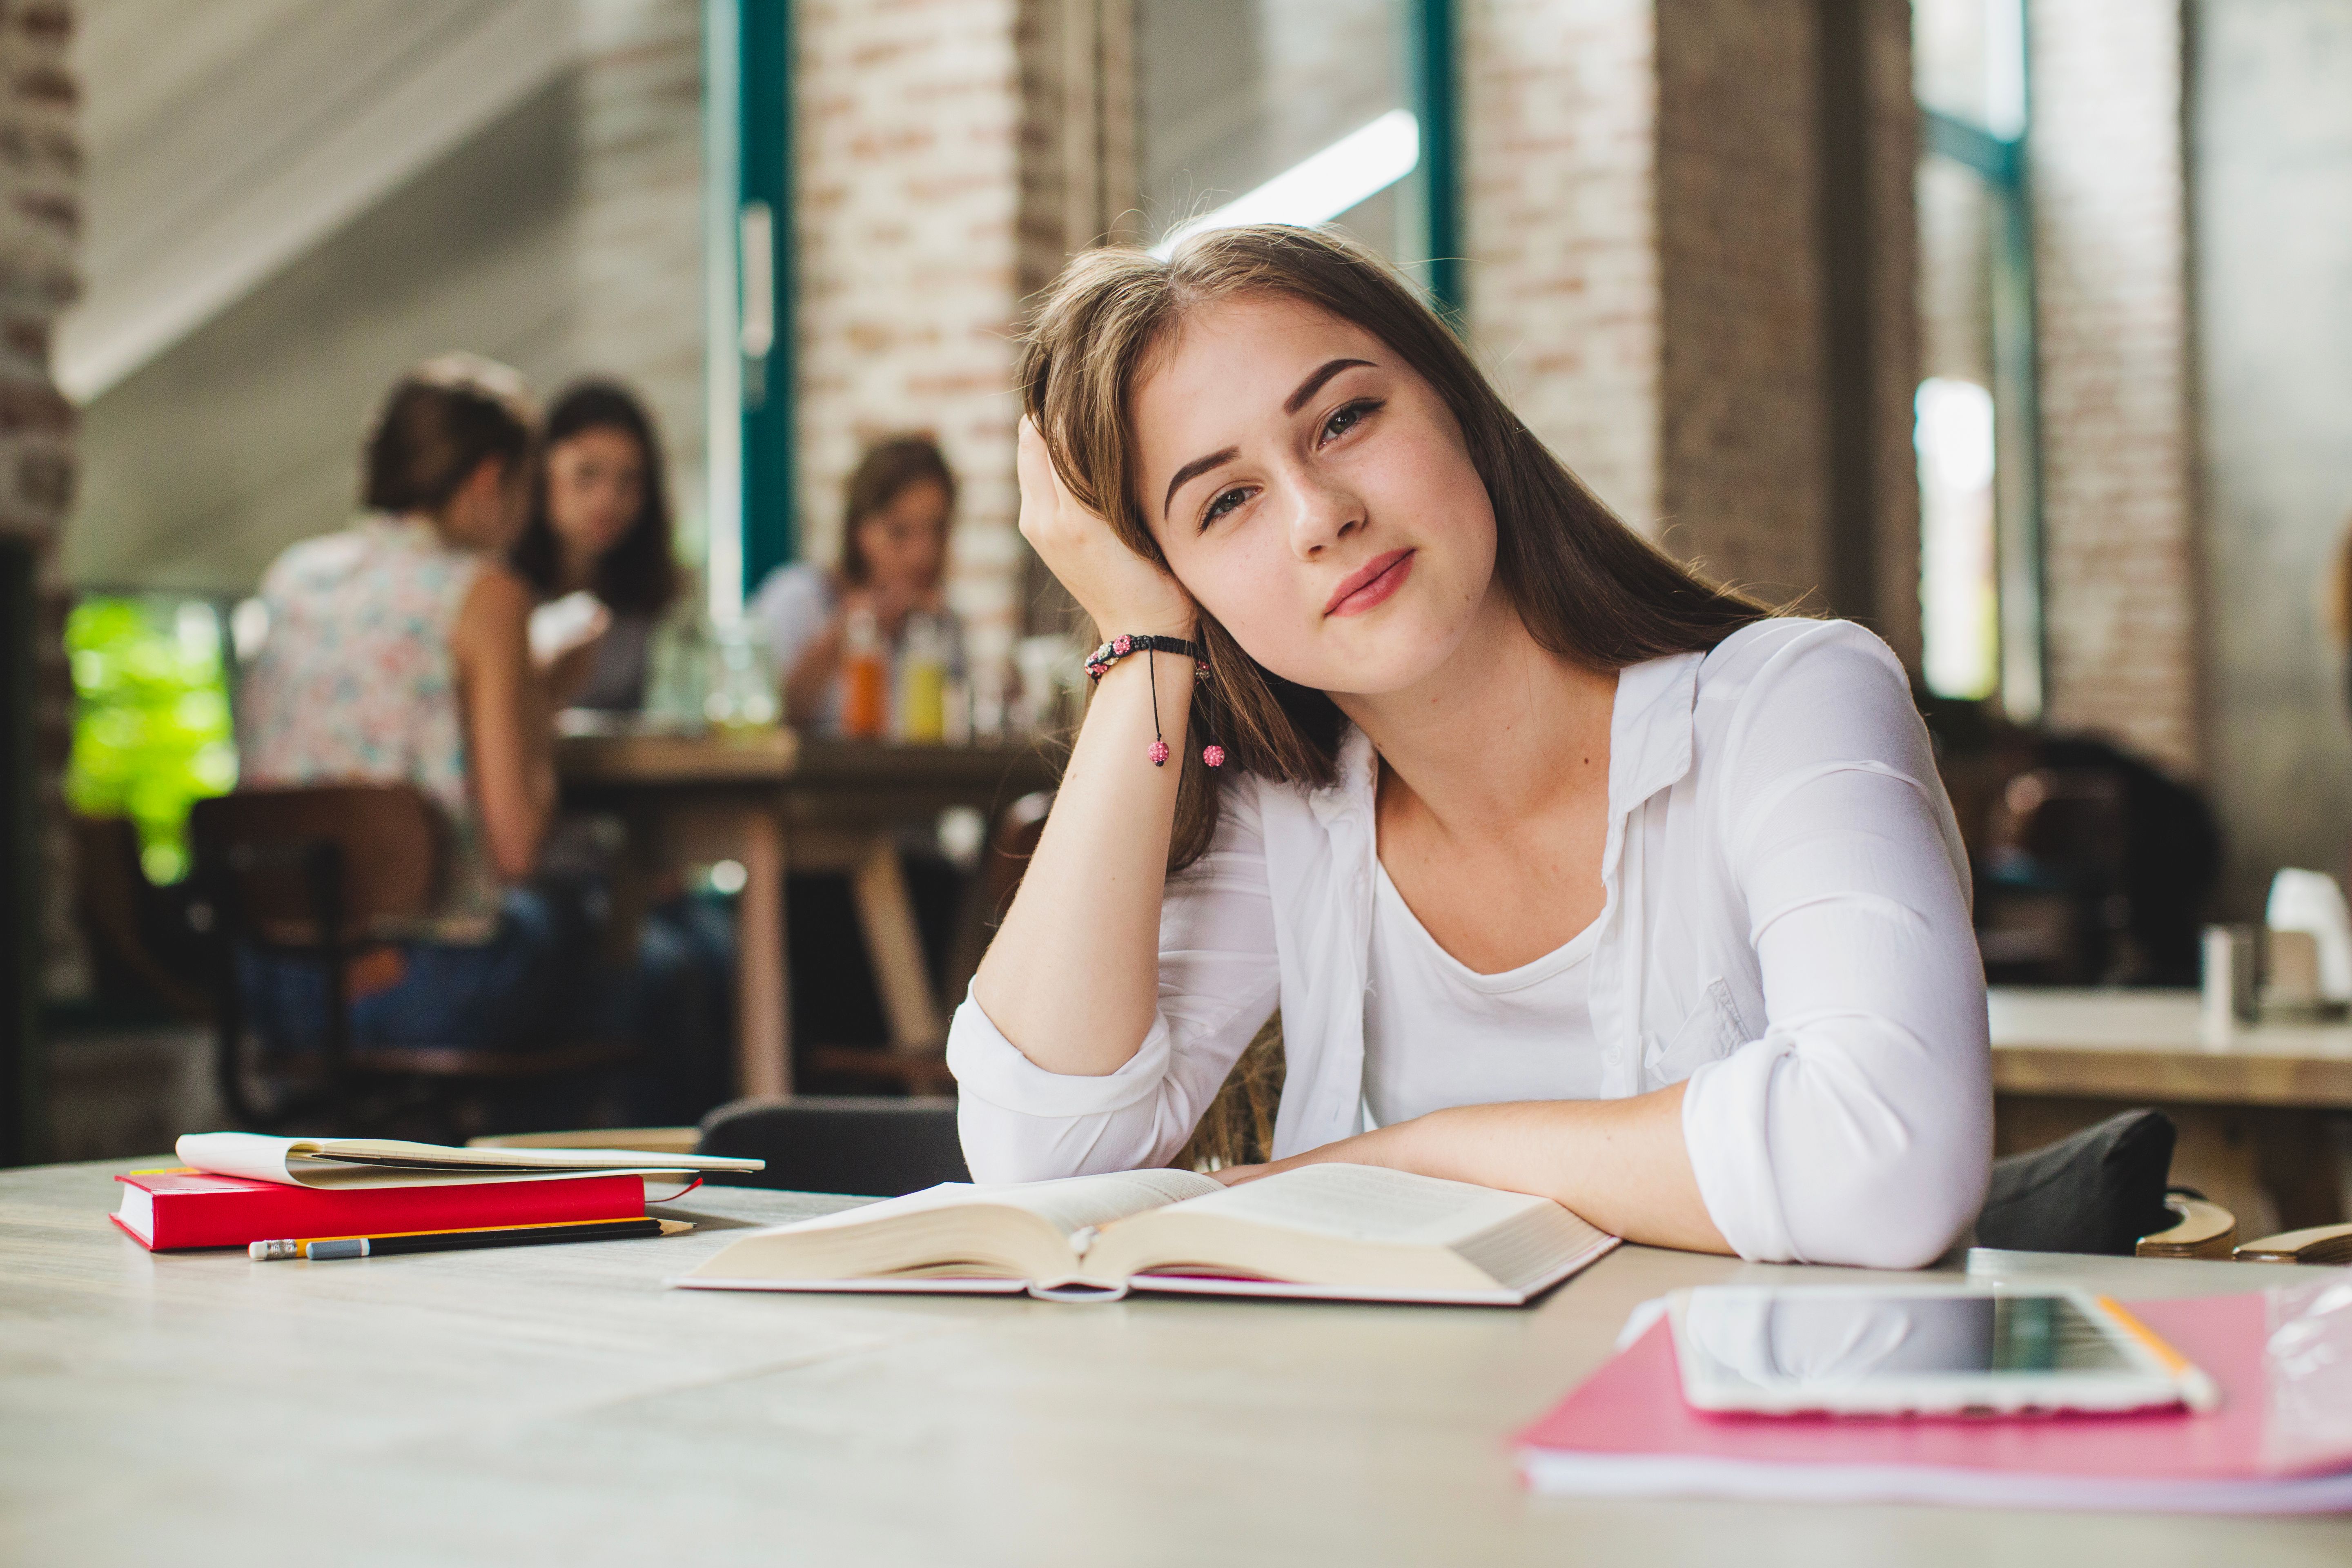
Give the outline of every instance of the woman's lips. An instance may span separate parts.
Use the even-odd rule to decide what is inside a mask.
[[[1325,616],[1360,615],[1378,606],[1401,588],[1410,574],[1415,551],[1407,547],[1381,555],[1345,579],[1327,604]]]

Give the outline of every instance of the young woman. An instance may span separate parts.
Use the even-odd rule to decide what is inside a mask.
[[[253,787],[354,781],[411,783],[440,805],[455,828],[456,855],[443,909],[353,1005],[353,1037],[361,1044],[505,1047],[525,1040],[551,1005],[564,935],[546,907],[510,888],[532,871],[555,800],[550,703],[526,643],[531,590],[499,563],[523,520],[533,428],[519,376],[505,367],[461,354],[422,364],[394,386],[362,456],[364,519],[350,529],[289,546],[262,580],[269,632],[241,688],[241,779]],[[260,1032],[285,1049],[319,1037],[326,998],[313,965],[255,959],[246,969]]]
[[[890,664],[886,691],[898,691],[897,671],[910,619],[918,613],[930,617],[945,640],[949,663],[961,665],[961,627],[943,600],[948,540],[955,499],[955,479],[936,443],[926,436],[904,436],[868,447],[849,479],[839,561],[832,570],[807,563],[779,568],[761,585],[751,608],[768,636],[790,722],[837,729],[843,717],[839,677],[853,616],[870,613]]]
[[[606,613],[558,639],[569,647],[550,663],[550,681],[560,703],[604,710],[634,710],[643,706],[652,630],[677,596],[679,582],[661,447],[649,416],[635,395],[614,383],[589,381],[573,384],[556,399],[547,417],[528,519],[510,559],[514,569],[548,602],[586,593]]]
[[[1183,1143],[1245,1043],[1278,1006],[1287,1062],[1271,1168],[1319,1160],[1372,1163],[1548,1195],[1631,1240],[1746,1256],[1906,1268],[1936,1258],[1970,1225],[1985,1192],[1991,1139],[1987,1023],[1960,843],[1900,667],[1880,642],[1850,624],[1780,617],[1677,566],[1611,515],[1510,413],[1443,324],[1377,259],[1339,237],[1274,226],[1205,234],[1165,261],[1116,248],[1076,259],[1041,305],[1023,352],[1022,531],[1108,638],[1170,638],[1179,651],[1110,651],[1042,842],[950,1034],[967,1157],[982,1182],[1164,1164]]]

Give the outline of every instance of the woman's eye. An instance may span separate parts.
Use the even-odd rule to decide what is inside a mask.
[[[1348,405],[1338,410],[1328,419],[1323,430],[1323,438],[1328,441],[1345,434],[1379,407],[1378,402],[1367,400]]]
[[[1203,513],[1202,523],[1204,527],[1238,507],[1247,497],[1247,490],[1239,486],[1222,492],[1213,498]]]

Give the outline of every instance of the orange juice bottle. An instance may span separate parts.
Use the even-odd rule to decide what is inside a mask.
[[[887,664],[877,618],[872,609],[861,606],[851,611],[846,622],[842,671],[842,731],[847,736],[870,739],[881,737],[887,726]]]

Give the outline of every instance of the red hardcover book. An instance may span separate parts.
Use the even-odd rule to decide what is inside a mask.
[[[327,1237],[645,1217],[646,1183],[641,1175],[628,1174],[324,1190],[176,1169],[133,1173],[115,1178],[126,1186],[114,1223],[152,1250],[242,1247],[257,1240]]]

